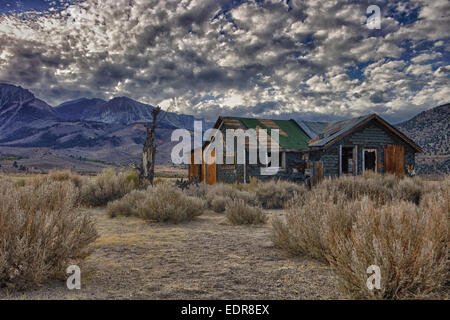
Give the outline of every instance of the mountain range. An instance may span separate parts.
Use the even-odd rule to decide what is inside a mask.
[[[126,97],[119,97],[108,100],[83,98],[66,102],[55,107],[51,106],[35,97],[30,91],[18,86],[7,84],[0,84],[0,154],[14,154],[27,159],[35,156],[31,149],[47,148],[49,153],[70,159],[88,159],[94,161],[125,165],[138,162],[142,151],[142,146],[146,136],[146,126],[152,122],[152,116],[153,106],[141,103]],[[170,138],[173,130],[181,128],[192,130],[195,119],[202,121],[205,130],[212,125],[201,119],[197,119],[193,116],[162,111],[158,117],[158,128],[156,132],[156,138],[158,146],[157,162],[161,164],[170,164],[170,152],[174,144]],[[31,161],[28,165],[36,164],[39,168],[38,161]]]
[[[47,170],[53,167],[70,167],[87,171],[95,171],[108,164],[125,165],[138,162],[142,153],[142,146],[146,136],[146,125],[152,122],[153,106],[125,97],[117,97],[107,101],[95,98],[91,99],[83,98],[66,102],[54,107],[35,97],[30,91],[19,86],[0,83],[0,166],[3,159],[20,159],[20,163],[28,167],[35,167]],[[417,168],[419,173],[450,173],[449,136],[450,103],[423,112],[411,119],[396,126],[423,147],[424,153],[417,156]],[[156,137],[158,148],[156,163],[170,165],[171,148],[177,143],[171,141],[171,135],[174,129],[184,128],[193,131],[194,119],[203,121],[203,129],[211,128],[212,124],[193,116],[162,111],[158,117],[158,126]]]

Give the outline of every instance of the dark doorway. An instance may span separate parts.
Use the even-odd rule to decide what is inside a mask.
[[[349,174],[353,173],[354,167],[353,156],[353,152],[354,148],[352,147],[342,147],[342,173],[345,174]]]
[[[377,164],[377,158],[376,160],[377,154],[377,153],[375,149],[365,149],[364,152],[364,168],[365,170],[369,170],[376,171],[377,167],[376,162]]]

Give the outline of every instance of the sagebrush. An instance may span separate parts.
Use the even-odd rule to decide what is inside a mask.
[[[131,170],[129,171],[116,173],[113,169],[104,169],[102,173],[90,179],[87,179],[80,188],[80,200],[83,205],[90,206],[101,206],[105,205],[109,202],[121,198],[125,195],[133,190],[138,188],[139,181],[137,173]]]
[[[252,225],[258,225],[266,223],[267,217],[262,208],[248,205],[244,200],[240,199],[236,199],[232,200],[231,199],[226,202],[225,214],[227,218],[232,224],[239,225],[245,224]]]
[[[151,220],[161,222],[176,223],[191,220],[202,214],[206,206],[205,201],[199,198],[188,196],[180,190],[172,186],[165,184],[159,184],[153,187],[150,187],[145,190],[136,190],[126,195],[121,199],[108,204],[108,211],[111,217],[120,215],[129,216],[136,216],[147,220]]]
[[[330,263],[338,276],[340,287],[345,295],[355,298],[375,298],[394,299],[420,297],[435,293],[442,289],[449,276],[447,265],[449,242],[448,224],[449,218],[449,178],[437,184],[427,184],[419,179],[406,178],[401,180],[391,175],[367,174],[359,177],[345,177],[326,181],[314,188],[302,198],[296,199],[291,202],[284,219],[277,218],[272,221],[273,230],[272,237],[274,244],[295,254],[305,254]],[[367,268],[371,265],[377,265],[381,268],[382,278],[382,289],[371,291],[366,288]]]
[[[89,244],[97,239],[97,233],[93,222],[89,216],[76,209],[77,189],[74,184],[67,181],[47,181],[43,184],[41,179],[37,178],[23,186],[19,186],[4,178],[0,183],[0,287],[7,287],[13,289],[20,289],[41,283],[50,278],[57,277],[64,274],[67,267],[71,262],[79,262],[90,254]]]

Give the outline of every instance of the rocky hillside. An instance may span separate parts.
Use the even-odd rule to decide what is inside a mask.
[[[430,174],[433,173],[450,173],[450,132],[449,128],[450,118],[450,104],[445,104],[423,112],[411,119],[397,125],[400,130],[406,134],[422,147],[424,151],[423,154],[418,155],[416,160],[418,173]]]
[[[0,83],[0,138],[5,135],[9,135],[12,131],[20,129],[26,126],[32,127],[39,126],[43,123],[53,123],[59,119],[53,108],[43,101],[38,99],[29,91],[21,87]]]

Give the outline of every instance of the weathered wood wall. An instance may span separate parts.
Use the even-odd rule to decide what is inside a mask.
[[[380,172],[384,172],[384,163],[385,161],[384,150],[387,145],[403,145],[405,150],[404,154],[403,167],[405,171],[407,165],[415,166],[415,151],[401,139],[376,121],[374,120],[367,124],[363,127],[345,137],[340,141],[324,150],[311,152],[310,155],[310,159],[314,161],[322,161],[325,176],[339,176],[339,149],[341,145],[351,147],[357,145],[358,147],[357,164],[357,170],[359,174],[363,171],[363,148],[376,148],[378,156],[377,163],[379,173]]]

